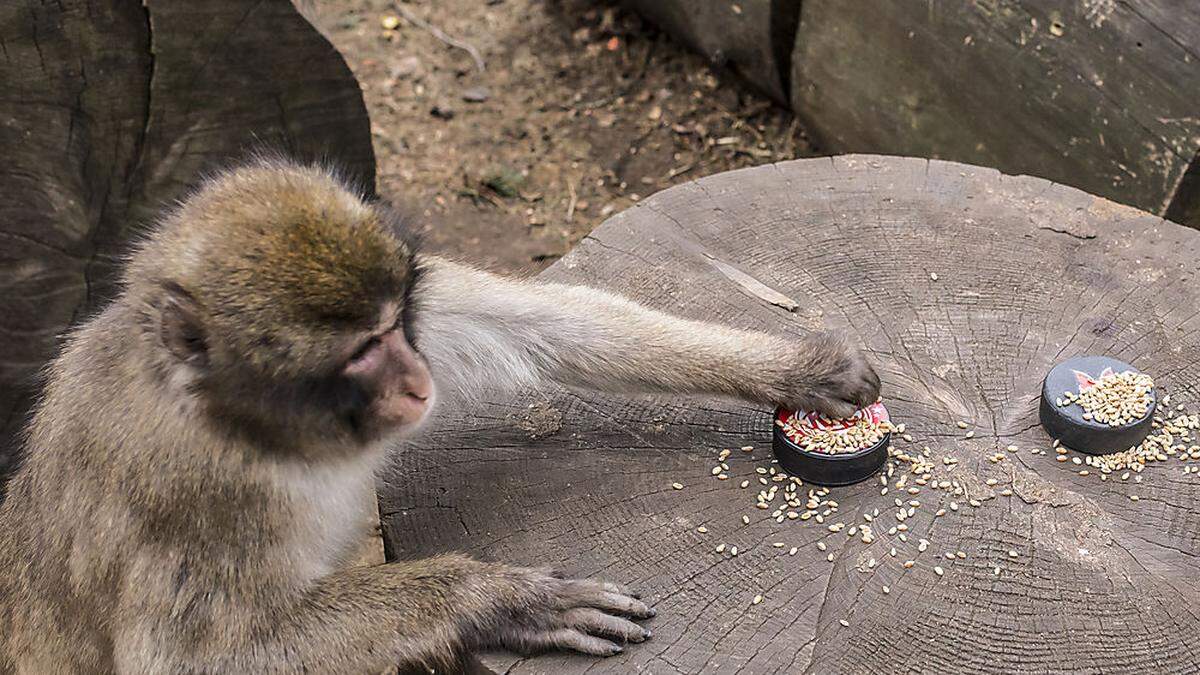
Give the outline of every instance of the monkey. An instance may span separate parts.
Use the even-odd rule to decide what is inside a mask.
[[[487,385],[501,392],[548,383],[622,393],[671,392],[720,396],[845,416],[877,399],[881,382],[861,351],[828,332],[791,339],[676,317],[595,288],[502,277],[423,251],[403,220],[381,200],[368,199],[326,167],[262,157],[212,175],[164,214],[127,257],[116,299],[71,332],[46,372],[44,390],[25,432],[24,459],[0,508],[0,673],[382,672],[398,665],[444,668],[462,654],[496,647],[526,653],[560,649],[607,657],[652,635],[642,622],[656,613],[635,591],[611,581],[570,577],[559,570],[487,562],[454,553],[359,568],[347,564],[361,536],[365,500],[390,449],[421,428],[442,396]]]

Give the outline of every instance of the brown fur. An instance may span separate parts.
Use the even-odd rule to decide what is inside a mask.
[[[794,343],[776,337],[676,319],[591,289],[506,280],[416,252],[383,208],[365,203],[322,171],[275,162],[244,167],[215,178],[173,212],[130,260],[124,292],[101,314],[77,329],[48,371],[46,390],[28,432],[27,455],[0,510],[0,673],[133,672],[378,672],[397,663],[449,664],[463,650],[500,647],[528,651],[562,647],[604,656],[650,635],[631,620],[654,612],[621,586],[451,556],[346,570],[368,515],[360,511],[390,439],[358,436],[343,418],[363,402],[328,384],[361,337],[398,311],[408,325],[417,306],[416,337],[440,387],[448,393],[465,377],[514,386],[547,380],[617,390],[699,391],[843,413],[876,397],[879,382],[857,351],[826,335]]]

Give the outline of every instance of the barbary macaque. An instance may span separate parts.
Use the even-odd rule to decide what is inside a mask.
[[[491,648],[534,651],[563,648],[603,657],[650,636],[640,621],[655,615],[636,593],[618,584],[451,555],[353,568],[346,563],[362,538],[363,506],[388,448],[423,423],[446,387],[498,385],[514,388],[551,382],[610,391],[703,393],[846,416],[877,398],[880,382],[859,351],[827,333],[794,340],[668,316],[606,292],[580,286],[509,280],[421,252],[386,206],[365,200],[324,169],[269,158],[235,168],[208,180],[164,218],[129,258],[118,298],[72,333],[46,373],[46,387],[28,429],[23,463],[11,480],[0,514],[0,673],[382,672],[399,664],[438,667],[469,651]]]

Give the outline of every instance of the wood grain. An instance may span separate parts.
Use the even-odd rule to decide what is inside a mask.
[[[868,152],[949,159],[994,167],[1006,172],[1039,175],[1200,228],[1200,179],[1185,179],[1189,170],[1196,173],[1200,141],[1200,4],[1187,2],[1087,0],[898,3],[882,0],[846,3],[835,0],[804,0],[792,62],[792,104],[822,147],[835,152]]]
[[[1137,485],[1077,475],[1079,467],[1028,451],[1051,446],[1035,417],[1040,381],[1054,362],[1075,354],[1108,353],[1154,375],[1162,391],[1200,411],[1200,284],[1200,233],[1049,181],[943,161],[860,155],[789,162],[715,175],[658,193],[609,220],[543,277],[607,288],[676,314],[796,336],[820,326],[842,329],[867,346],[883,378],[885,402],[920,444],[960,460],[953,473],[982,504],[934,518],[952,497],[925,488],[920,495],[907,544],[883,531],[871,546],[808,521],[773,522],[737,484],[769,461],[770,411],[743,404],[664,396],[627,399],[561,390],[506,399],[481,392],[478,404],[453,411],[396,460],[395,470],[379,486],[385,539],[398,558],[462,549],[487,559],[561,567],[574,574],[607,577],[641,589],[659,611],[652,640],[605,661],[560,654],[524,659],[497,653],[484,660],[501,673],[544,673],[1193,672],[1200,650],[1187,636],[1200,628],[1200,475],[1182,473],[1182,462],[1150,465]],[[833,490],[841,520],[860,523],[874,508],[895,525],[893,497],[871,483]],[[724,261],[799,304],[794,314],[763,300],[717,270],[707,256]],[[731,481],[718,481],[709,473],[721,448],[732,448]],[[1023,449],[998,464],[985,458],[1011,444]],[[740,546],[736,559],[713,552],[719,541]],[[958,420],[971,421],[977,435],[966,440]],[[959,549],[968,557],[951,563],[940,556]],[[931,541],[929,552],[917,554],[917,537]],[[833,563],[815,545],[826,541]]]

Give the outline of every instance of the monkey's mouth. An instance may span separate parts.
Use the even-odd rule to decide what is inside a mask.
[[[436,401],[436,392],[430,390],[427,395],[405,392],[382,396],[364,408],[352,411],[345,416],[347,425],[355,436],[367,442],[372,442],[388,437],[399,437],[411,434],[423,426],[428,419]]]

